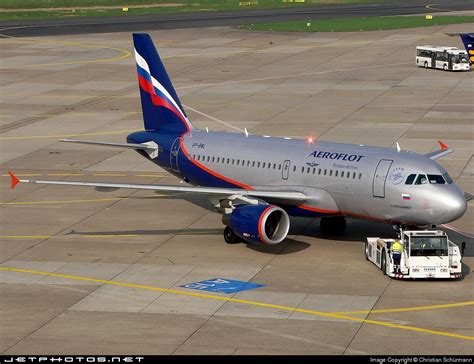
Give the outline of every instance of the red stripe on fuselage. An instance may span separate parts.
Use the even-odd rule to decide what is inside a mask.
[[[264,235],[262,231],[262,221],[268,210],[272,209],[272,206],[269,206],[263,211],[259,219],[258,224],[258,232],[260,240],[265,244],[267,244],[269,243],[265,240]]]
[[[180,146],[181,149],[185,155],[188,159],[190,161],[199,168],[212,175],[215,177],[237,186],[244,189],[249,190],[253,190],[254,188],[250,186],[240,182],[233,180],[218,173],[212,170],[198,162],[192,158],[190,156],[184,145],[183,138],[184,138],[184,134],[183,134],[181,139]]]
[[[340,214],[340,211],[330,210],[322,209],[314,207],[309,206],[302,204],[303,205],[299,205],[296,207],[309,211],[316,212],[326,214]]]

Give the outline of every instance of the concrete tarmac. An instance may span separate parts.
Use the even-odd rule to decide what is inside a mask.
[[[117,33],[1,39],[0,186],[0,354],[474,354],[473,239],[459,233],[449,233],[455,243],[468,242],[464,264],[465,279],[457,281],[401,281],[389,279],[363,257],[363,242],[366,236],[393,236],[392,226],[351,219],[345,236],[321,237],[318,220],[293,219],[289,238],[279,246],[263,247],[224,244],[220,216],[198,206],[193,196],[175,200],[155,193],[130,190],[103,192],[88,188],[21,184],[12,192],[7,170],[31,178],[172,184],[180,182],[134,152],[59,142],[60,138],[73,137],[106,141],[124,141],[127,134],[143,128],[130,33]],[[415,45],[432,44],[463,47],[459,39],[445,33],[474,32],[472,24],[390,31],[346,33],[278,33],[241,31],[227,27],[155,31],[151,33],[192,122],[203,128],[236,131],[247,128],[250,133],[297,137],[315,136],[321,140],[392,147],[398,142],[402,148],[424,154],[437,148],[439,138],[456,151],[439,161],[466,192],[473,194],[473,104],[474,74],[421,69],[415,65]],[[261,287],[232,294],[191,289],[181,286],[217,278],[258,283]],[[474,215],[471,201],[464,218],[449,224],[472,237]]]

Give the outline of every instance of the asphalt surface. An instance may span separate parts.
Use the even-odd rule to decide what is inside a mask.
[[[279,9],[250,10],[219,12],[175,13],[133,16],[97,17],[84,17],[72,19],[54,19],[11,21],[0,21],[0,31],[3,35],[16,37],[62,35],[96,33],[129,32],[133,31],[190,28],[224,26],[263,22],[278,22],[310,19],[314,20],[322,19],[419,14],[428,12],[433,13],[451,11],[474,10],[474,0],[458,0],[454,2],[449,0],[439,0],[434,3],[430,0],[414,0],[412,1],[390,1],[372,4],[355,4],[323,6],[309,6]]]
[[[104,191],[79,187],[20,184],[12,192],[8,170],[28,178],[178,185],[177,179],[133,151],[58,141],[63,138],[91,139],[109,142],[122,142],[131,131],[144,130],[130,32],[1,40],[0,69],[0,355],[78,354],[274,354],[351,354],[474,355],[473,239],[449,232],[451,240],[467,243],[462,280],[403,281],[390,279],[364,258],[363,247],[367,236],[393,237],[392,226],[350,218],[346,234],[332,237],[321,236],[318,219],[292,219],[290,235],[281,245],[266,247],[223,242],[221,216],[202,208],[196,196],[174,199],[143,191],[128,190]],[[328,33],[249,32],[225,27],[150,31],[191,121],[198,127],[215,131],[248,130],[251,134],[296,137],[314,135],[324,141],[394,147],[397,141],[403,149],[423,154],[436,149],[440,138],[456,151],[439,161],[464,191],[473,194],[474,172],[472,121],[474,117],[472,74],[426,69],[415,65],[414,48],[419,44],[463,46],[459,38],[446,35],[474,31],[474,23],[368,32]],[[199,282],[218,279],[255,283],[263,286],[234,293],[195,289]],[[472,233],[474,217],[473,200],[464,216],[450,225],[459,231]]]

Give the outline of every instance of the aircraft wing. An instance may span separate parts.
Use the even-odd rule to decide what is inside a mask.
[[[18,179],[11,171],[9,173],[11,177],[12,189],[19,183],[33,183],[42,184],[80,186],[93,187],[103,189],[117,189],[121,188],[157,191],[170,194],[182,192],[226,197],[231,196],[252,197],[261,199],[267,201],[274,201],[289,205],[298,205],[306,201],[307,196],[301,192],[289,191],[257,190],[247,190],[227,188],[205,187],[181,186],[164,185],[142,184],[111,183],[97,182],[53,180]]]
[[[454,152],[454,150],[449,148],[447,145],[440,140],[438,142],[440,145],[441,149],[436,151],[431,152],[424,155],[426,156],[433,160],[435,160],[445,156]]]

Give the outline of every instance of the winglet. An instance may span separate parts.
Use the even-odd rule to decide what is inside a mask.
[[[440,140],[438,140],[438,142],[442,150],[446,150],[450,148],[445,144],[445,143]]]
[[[16,177],[14,173],[10,171],[8,171],[9,176],[10,174],[11,180],[11,184],[12,190],[15,188],[18,183],[20,183],[20,180]]]

